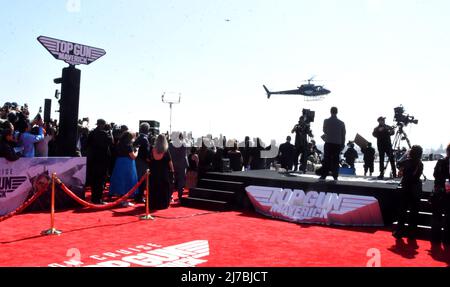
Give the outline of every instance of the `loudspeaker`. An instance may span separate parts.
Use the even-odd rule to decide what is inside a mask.
[[[49,123],[51,120],[51,108],[52,100],[50,99],[45,99],[44,112],[44,121],[45,123]]]
[[[139,123],[140,126],[143,123],[148,123],[150,127],[150,134],[155,135],[159,135],[160,133],[159,126],[160,128],[160,122],[152,120],[140,120]]]
[[[58,146],[58,156],[71,157],[76,156],[77,133],[80,89],[81,71],[73,66],[64,68],[62,74],[61,92],[60,107],[59,132],[57,142],[58,140],[57,148]]]

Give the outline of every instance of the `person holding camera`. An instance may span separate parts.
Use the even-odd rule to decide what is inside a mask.
[[[432,206],[432,242],[436,243],[440,243],[442,238],[443,244],[450,245],[450,187],[448,184],[447,180],[450,180],[450,143],[446,149],[446,157],[442,159],[438,160],[434,169],[434,175],[435,179],[434,184],[434,189],[431,200]],[[441,228],[444,227],[444,235],[441,239]],[[442,216],[444,214],[444,219]]]
[[[384,163],[385,155],[387,155],[389,159],[391,166],[393,178],[396,178],[397,176],[393,151],[392,147],[391,136],[395,134],[395,130],[391,127],[386,125],[385,121],[386,117],[379,117],[377,120],[379,124],[374,130],[373,135],[377,140],[377,144],[379,155],[379,160],[380,174],[377,179],[384,179],[384,174],[385,170]]]
[[[371,177],[375,169],[374,168],[375,150],[372,146],[372,143],[368,142],[370,143],[367,143],[367,147],[362,149],[364,164],[364,176],[368,175],[367,174],[368,171]]]
[[[357,152],[354,147],[355,147],[354,143],[352,142],[350,142],[347,144],[348,148],[344,154],[344,157],[346,162],[351,169],[355,169],[355,160],[359,157]]]
[[[310,124],[305,120],[305,115],[303,115],[299,118],[299,122],[294,127],[291,132],[296,134],[295,139],[295,143],[294,166],[294,171],[298,170],[304,173],[306,172],[307,165],[308,151],[308,136],[313,137],[312,132],[310,128]],[[300,167],[298,169],[299,157],[301,153],[300,163]]]
[[[9,161],[15,161],[19,159],[20,158],[17,154],[14,149],[14,142],[13,129],[9,128],[5,128],[1,130],[0,147],[0,158],[4,158]]]
[[[322,137],[325,143],[324,148],[324,157],[322,167],[318,172],[321,174],[320,180],[325,180],[329,174],[330,170],[335,181],[338,179],[339,169],[339,159],[341,151],[344,149],[345,145],[346,130],[345,123],[337,118],[338,109],[336,107],[332,107],[330,111],[331,117],[324,120],[323,129],[324,134]]]
[[[44,140],[44,135],[43,126],[44,124],[41,117],[36,117],[31,124],[29,120],[25,120],[24,125],[20,128],[18,138],[18,145],[23,147],[23,152],[22,156],[27,158],[31,158],[35,157],[35,144],[43,140]],[[36,125],[38,128],[36,134],[31,133],[32,129]]]
[[[406,235],[410,238],[415,238],[417,227],[417,221],[419,209],[420,199],[422,191],[422,182],[420,178],[423,172],[423,164],[421,160],[423,151],[422,146],[414,145],[409,152],[405,159],[400,161],[398,164],[402,178],[400,185],[401,187],[400,206],[398,216],[398,222],[396,227],[393,232],[393,236],[398,239],[399,239]],[[409,217],[408,225],[408,229],[405,231],[405,225],[407,217]]]

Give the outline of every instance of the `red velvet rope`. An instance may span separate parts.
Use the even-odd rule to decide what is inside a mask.
[[[20,206],[17,209],[10,213],[0,217],[0,222],[4,221],[21,212],[27,208],[29,206],[38,198],[48,190],[42,190],[37,193],[34,194],[31,198],[26,201]]]
[[[123,202],[131,196],[142,183],[146,180],[147,174],[144,174],[138,183],[128,192],[120,198],[113,202],[103,205],[98,205],[90,203],[80,198],[64,185],[60,179],[56,177],[55,179],[57,183],[61,186],[62,190],[74,200],[80,204],[86,207],[91,208],[98,210],[103,210],[111,208],[116,206]]]

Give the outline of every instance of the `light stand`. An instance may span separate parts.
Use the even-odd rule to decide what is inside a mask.
[[[165,97],[166,93],[164,92],[162,96],[162,102],[168,104],[169,104],[170,110],[170,122],[169,131],[169,135],[171,135],[172,131],[172,108],[173,104],[179,104],[181,101],[181,95],[182,94],[178,93],[178,101],[165,100]]]

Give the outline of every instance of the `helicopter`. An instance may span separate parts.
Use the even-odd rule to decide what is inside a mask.
[[[313,77],[305,81],[309,82],[306,84],[301,85],[301,86],[294,90],[279,91],[275,92],[270,92],[268,88],[264,85],[263,86],[267,94],[269,100],[272,94],[291,94],[302,95],[306,97],[312,97],[310,98],[319,97],[329,94],[331,91],[327,89],[326,90],[323,86],[317,85],[312,84],[311,82],[314,81],[314,77]]]

